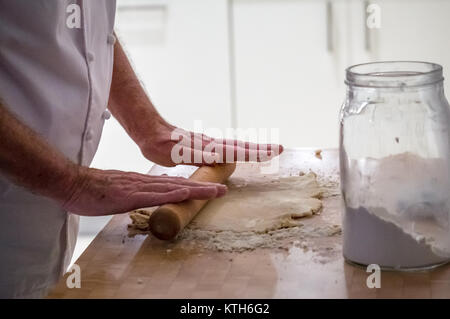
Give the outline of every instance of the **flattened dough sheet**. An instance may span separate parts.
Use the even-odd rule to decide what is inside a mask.
[[[299,225],[302,217],[311,216],[321,210],[322,206],[321,197],[323,192],[317,181],[315,174],[311,172],[300,176],[281,177],[274,179],[256,178],[251,180],[231,177],[227,184],[229,189],[226,196],[210,201],[187,227],[191,229],[199,229],[215,231],[233,231],[237,232],[252,231],[258,233]],[[142,209],[134,211],[130,215],[136,228],[145,229],[148,218],[154,209]]]

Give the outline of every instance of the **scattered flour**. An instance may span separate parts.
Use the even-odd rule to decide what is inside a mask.
[[[341,227],[337,225],[311,226],[302,225],[293,227],[279,229],[261,233],[250,231],[241,232],[227,231],[212,231],[186,228],[180,234],[177,239],[185,241],[193,241],[202,248],[220,251],[235,252],[241,252],[258,248],[288,249],[290,245],[300,246],[302,248],[313,248],[315,244],[308,241],[312,238],[329,237],[341,234]]]
[[[176,244],[177,247],[184,248],[194,247],[207,250],[230,252],[243,252],[258,249],[276,249],[287,250],[291,247],[297,247],[307,251],[312,251],[318,256],[321,262],[326,262],[330,259],[341,255],[341,226],[315,217],[313,213],[301,218],[294,215],[290,218],[292,222],[285,221],[274,228],[233,229],[227,226],[222,229],[199,227],[198,223],[191,223],[169,244]],[[154,209],[142,209],[129,213],[132,222],[129,226],[129,236],[148,233],[148,220]],[[328,198],[340,196],[339,184],[338,179],[317,178],[321,200]],[[298,174],[306,178],[310,177],[311,172],[307,174]]]

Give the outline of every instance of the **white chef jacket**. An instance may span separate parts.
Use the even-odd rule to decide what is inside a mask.
[[[47,142],[73,161],[86,166],[90,164],[98,146],[104,121],[108,116],[107,105],[112,75],[114,38],[113,31],[116,0],[0,0],[0,98],[5,106],[23,122],[44,138]],[[52,200],[38,196],[12,183],[0,174],[0,297],[7,298],[40,297],[45,295],[50,287],[57,281],[67,268],[71,258],[78,231],[78,217],[65,211]]]

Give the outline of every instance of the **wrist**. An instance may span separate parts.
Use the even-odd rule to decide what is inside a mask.
[[[71,165],[67,168],[65,176],[61,180],[61,189],[63,190],[60,195],[59,200],[64,208],[68,207],[76,200],[87,182],[90,168],[75,164],[71,163]]]
[[[139,128],[136,132],[135,137],[133,138],[136,143],[141,149],[146,148],[148,143],[156,142],[162,131],[171,130],[175,128],[167,122],[158,114],[153,114],[148,116],[139,127]]]

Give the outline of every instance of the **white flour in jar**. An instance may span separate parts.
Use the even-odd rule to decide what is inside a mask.
[[[437,159],[426,159],[410,153],[403,153],[377,160],[369,159],[351,162],[352,167],[348,171],[351,175],[345,178],[352,179],[346,192],[346,200],[345,215],[343,221],[343,232],[344,236],[343,249],[344,257],[348,260],[361,264],[376,264],[386,268],[422,268],[444,263],[450,259],[450,243],[448,201],[448,180],[447,169],[443,160]]]
[[[363,265],[376,264],[386,268],[420,268],[443,263],[449,258],[440,256],[434,253],[429,245],[419,238],[415,238],[393,223],[384,220],[371,213],[364,206],[357,209],[347,208],[343,226],[344,237],[343,248],[343,254],[346,259]],[[377,208],[381,210],[384,208]]]

